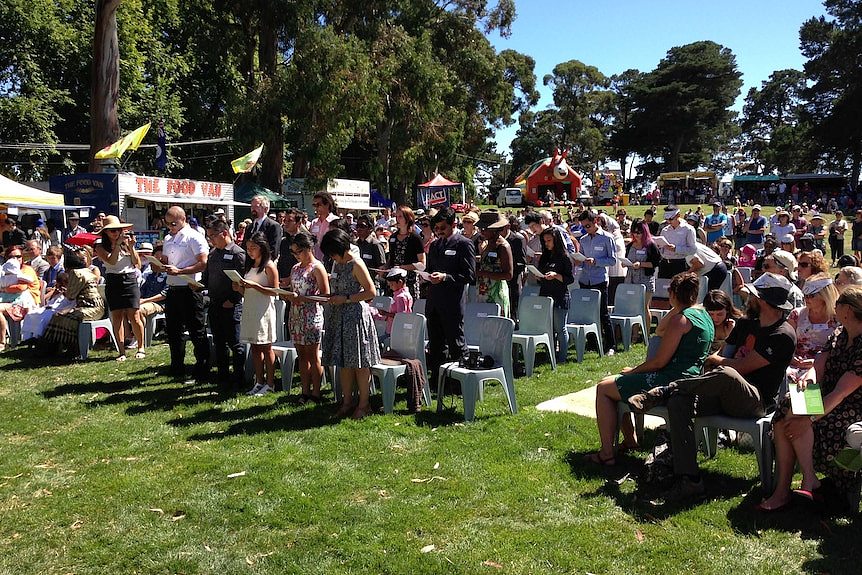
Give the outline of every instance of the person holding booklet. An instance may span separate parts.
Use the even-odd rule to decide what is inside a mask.
[[[826,493],[834,492],[851,512],[858,512],[862,475],[835,466],[832,461],[844,447],[845,430],[858,420],[862,409],[862,287],[854,286],[846,289],[836,300],[836,317],[841,326],[831,337],[815,360],[812,368],[796,382],[797,388],[802,391],[815,384],[819,386],[822,397],[822,409],[807,409],[805,413],[799,413],[792,407],[789,395],[782,400],[773,419],[773,437],[775,444],[777,475],[775,491],[758,506],[758,510],[770,512],[785,508],[791,503],[791,483],[797,462],[802,470],[802,487],[794,492],[807,499],[820,501]],[[828,478],[821,481],[816,475],[817,471],[827,474]],[[824,483],[830,483],[832,489],[827,489]]]
[[[655,290],[655,272],[661,260],[661,255],[654,241],[648,225],[645,221],[638,219],[631,224],[630,230],[632,241],[627,249],[626,256],[621,262],[627,269],[627,275],[625,283],[634,284],[640,284],[645,286],[645,319],[650,317],[649,310],[652,297]]]
[[[269,244],[265,235],[259,232],[249,238],[246,243],[246,248],[251,267],[246,273],[241,282],[233,282],[233,289],[243,295],[243,306],[240,327],[240,341],[250,344],[255,373],[255,383],[247,395],[262,396],[274,391],[274,367],[275,357],[271,346],[276,340],[276,315],[273,297],[275,293],[272,288],[279,286],[277,266],[270,258]]]
[[[548,227],[541,232],[542,250],[537,267],[527,266],[531,274],[537,277],[540,287],[539,296],[552,297],[554,304],[554,330],[556,335],[557,351],[557,363],[563,363],[567,360],[568,344],[568,332],[566,328],[566,320],[570,303],[570,297],[568,287],[574,280],[571,261],[566,253],[560,231],[555,227]]]
[[[297,261],[290,271],[289,284],[292,294],[281,296],[291,302],[287,323],[289,333],[298,353],[301,388],[300,404],[311,402],[321,403],[321,383],[323,372],[319,351],[324,323],[323,310],[320,303],[308,297],[329,293],[329,277],[322,262],[315,257],[313,252],[314,238],[306,232],[299,232],[294,236],[290,251]]]

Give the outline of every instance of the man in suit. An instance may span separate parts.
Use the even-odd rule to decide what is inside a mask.
[[[429,342],[428,365],[432,375],[432,381],[436,382],[440,366],[446,361],[458,360],[467,350],[464,335],[465,287],[476,281],[476,253],[474,243],[460,234],[454,234],[455,212],[449,206],[436,213],[430,222],[437,239],[429,246],[427,272],[431,275],[426,306],[426,312]]]
[[[282,236],[282,227],[274,220],[268,217],[270,205],[269,199],[262,195],[258,195],[251,199],[250,208],[254,220],[244,236],[242,248],[246,251],[246,245],[249,239],[256,233],[263,233],[266,238],[273,259],[275,260],[280,252],[280,247]]]

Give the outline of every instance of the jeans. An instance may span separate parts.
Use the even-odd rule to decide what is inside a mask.
[[[554,328],[558,347],[557,358],[557,363],[563,363],[567,361],[568,342],[569,336],[566,326],[566,322],[568,311],[567,309],[554,307],[553,313]]]

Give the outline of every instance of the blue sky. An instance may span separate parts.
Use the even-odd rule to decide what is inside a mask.
[[[799,27],[808,18],[825,14],[822,3],[815,0],[641,0],[592,1],[578,0],[517,0],[517,16],[510,38],[502,38],[495,32],[489,38],[498,51],[509,48],[532,56],[536,62],[535,71],[541,96],[537,110],[552,104],[551,94],[541,81],[559,63],[574,59],[596,67],[607,76],[632,68],[647,71],[654,69],[670,48],[701,40],[711,40],[731,49],[736,56],[738,69],[742,72],[744,84],[735,108],[741,111],[742,101],[749,88],[758,87],[773,71],[788,68],[802,69],[804,61],[799,49]],[[517,130],[517,123],[496,133],[497,149],[510,154],[509,145]]]

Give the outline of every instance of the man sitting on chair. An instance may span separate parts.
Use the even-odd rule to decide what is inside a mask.
[[[655,387],[644,393],[632,396],[628,401],[633,411],[645,412],[659,405],[667,405],[676,485],[660,497],[666,501],[680,501],[702,496],[705,490],[697,464],[697,443],[693,420],[695,416],[720,414],[740,418],[760,418],[774,405],[774,400],[795,350],[796,336],[794,329],[785,319],[792,306],[786,300],[792,284],[784,277],[767,272],[752,284],[746,284],[743,289],[749,292],[747,318],[739,320],[727,339],[726,345],[736,347],[734,357],[728,358],[715,354],[706,358],[707,365],[715,368],[703,375],[675,381],[666,386]]]
[[[146,326],[147,318],[153,315],[164,313],[164,300],[166,299],[167,289],[166,283],[167,277],[167,273],[163,271],[157,271],[148,263],[144,263],[142,274],[141,297],[139,311],[142,321]],[[153,255],[154,250],[152,244],[148,242],[143,242],[138,252],[142,255],[142,262],[147,258],[144,256]],[[157,247],[155,257],[159,257],[162,247]]]

